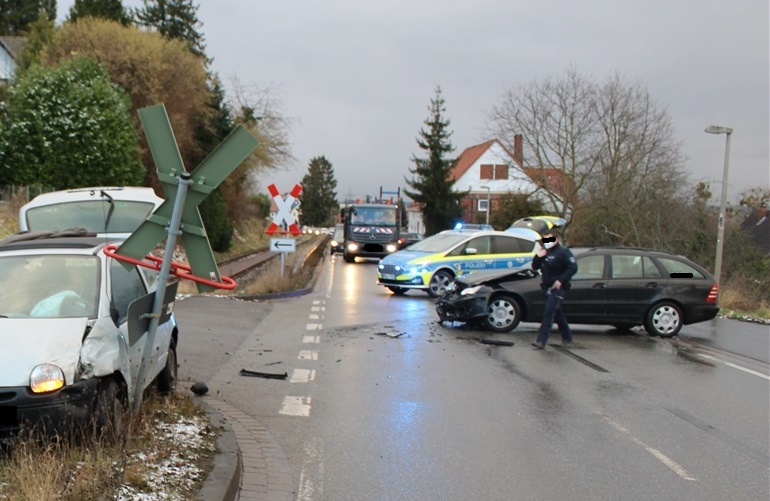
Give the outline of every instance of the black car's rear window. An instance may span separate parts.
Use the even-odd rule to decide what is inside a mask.
[[[658,257],[658,261],[665,267],[669,274],[685,274],[679,276],[689,277],[691,273],[692,278],[697,278],[702,279],[706,278],[702,273],[692,266],[684,262],[675,259]]]

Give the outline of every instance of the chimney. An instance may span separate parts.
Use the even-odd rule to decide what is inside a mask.
[[[514,161],[519,164],[519,166],[523,167],[523,136],[520,134],[514,134],[514,148],[513,155]]]

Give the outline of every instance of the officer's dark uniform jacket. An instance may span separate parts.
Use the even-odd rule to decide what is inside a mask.
[[[556,280],[560,281],[564,290],[569,290],[571,277],[576,273],[578,269],[575,258],[570,250],[557,243],[551,249],[547,249],[547,255],[543,257],[535,255],[532,261],[532,268],[535,270],[541,270],[542,276],[542,286],[544,290],[552,287]]]

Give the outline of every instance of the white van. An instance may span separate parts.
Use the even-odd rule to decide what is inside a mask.
[[[138,187],[91,187],[45,193],[38,196],[21,208],[19,214],[19,226],[21,231],[57,231],[72,228],[82,228],[103,238],[126,239],[164,200],[156,195],[152,188]]]

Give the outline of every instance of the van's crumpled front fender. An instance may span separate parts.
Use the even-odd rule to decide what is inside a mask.
[[[97,319],[84,341],[80,355],[80,362],[79,366],[81,378],[99,377],[112,374],[117,371],[121,372],[126,382],[130,384],[128,355],[124,337],[121,332],[109,318]]]

